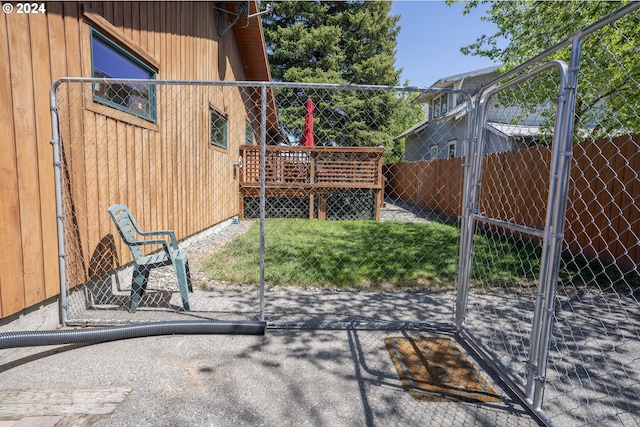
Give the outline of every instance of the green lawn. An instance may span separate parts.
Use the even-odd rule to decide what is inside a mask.
[[[297,219],[266,219],[265,224],[265,282],[270,285],[352,289],[383,289],[416,287],[445,290],[454,289],[457,272],[459,244],[459,230],[454,226],[433,222],[424,223],[357,221],[313,221]],[[472,281],[475,287],[490,288],[519,288],[533,291],[537,285],[541,250],[540,245],[486,231],[476,233],[472,271]],[[257,220],[244,235],[239,236],[205,262],[205,269],[210,278],[244,284],[259,284],[259,224]],[[601,278],[611,278],[612,271],[606,271],[597,263],[580,262],[569,254],[565,254],[560,273],[561,284],[579,287],[591,284],[601,286]]]
[[[452,287],[456,273],[458,229],[437,223],[376,222],[372,221],[316,221],[289,219],[268,219],[265,223],[265,260],[266,264],[265,281],[273,285],[293,285],[307,287],[353,288],[425,286]],[[215,254],[206,262],[205,267],[210,277],[241,283],[259,283],[259,223],[255,222],[247,233],[230,242],[223,250]]]

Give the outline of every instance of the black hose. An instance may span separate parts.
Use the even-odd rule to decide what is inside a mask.
[[[19,347],[72,344],[77,343],[96,343],[149,336],[168,335],[194,335],[198,334],[245,335],[265,335],[266,322],[253,321],[237,322],[209,321],[169,321],[167,322],[156,322],[114,327],[90,328],[48,331],[32,331],[0,333],[0,349]]]

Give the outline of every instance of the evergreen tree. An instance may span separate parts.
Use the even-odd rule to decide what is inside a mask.
[[[395,68],[395,53],[397,42],[399,16],[390,15],[391,1],[286,1],[276,3],[274,12],[262,18],[272,77],[274,81],[395,86],[399,84],[400,70]],[[385,146],[385,162],[401,159],[403,147],[393,138],[418,118],[416,108],[410,105],[409,94],[390,91],[330,90],[286,89],[276,90],[281,123],[288,135],[300,136],[304,117],[304,103],[309,96],[315,103],[315,122],[314,129],[316,144],[344,146]]]

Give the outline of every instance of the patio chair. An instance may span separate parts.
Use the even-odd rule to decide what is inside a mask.
[[[162,230],[145,232],[141,230],[126,205],[117,204],[109,207],[108,212],[115,224],[123,240],[130,250],[134,259],[133,274],[131,288],[130,312],[135,312],[140,301],[145,292],[148,278],[151,269],[164,266],[173,265],[177,276],[184,311],[189,311],[188,292],[192,292],[192,286],[187,255],[184,249],[179,248],[175,233],[170,230]],[[163,250],[144,255],[141,247],[145,245],[163,245]],[[137,235],[146,237],[153,236],[170,236],[170,243],[164,238],[158,238],[146,240],[137,240]]]

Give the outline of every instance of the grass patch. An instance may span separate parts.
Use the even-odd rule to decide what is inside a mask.
[[[307,287],[358,288],[381,287],[402,287],[423,286],[452,287],[457,270],[458,247],[457,243],[459,232],[455,227],[434,223],[378,222],[370,221],[316,221],[289,219],[268,219],[265,223],[265,282],[271,285],[291,285]],[[205,263],[205,268],[211,277],[238,283],[259,283],[259,222],[252,225],[247,233],[238,237]]]
[[[459,231],[457,227],[436,222],[421,223],[360,221],[315,221],[296,219],[267,219],[265,223],[265,281],[268,285],[352,289],[402,289],[415,287],[445,290],[452,290],[457,273],[459,243]],[[472,265],[472,286],[488,289],[519,289],[526,292],[535,292],[540,269],[541,245],[487,230],[479,230],[474,239],[474,261]],[[222,250],[212,255],[204,264],[207,274],[214,279],[244,284],[259,284],[259,261],[260,247],[259,224],[257,220],[245,234],[237,237]],[[613,268],[564,253],[559,280],[566,292],[585,287],[612,287],[624,286],[626,293],[638,287],[638,277],[629,278]]]

